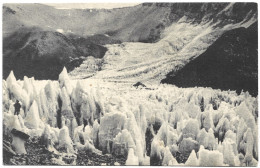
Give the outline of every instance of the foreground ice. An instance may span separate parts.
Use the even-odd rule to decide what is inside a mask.
[[[8,134],[12,128],[25,132],[31,136],[41,136],[48,141],[47,145],[49,150],[55,150],[53,144],[58,144],[55,148],[66,148],[68,153],[74,153],[78,150],[84,150],[99,153],[110,153],[116,156],[123,155],[127,158],[126,165],[175,165],[198,166],[256,166],[258,157],[258,128],[257,124],[258,118],[257,98],[253,97],[247,93],[243,92],[239,95],[232,91],[222,91],[209,88],[188,88],[184,89],[169,85],[151,85],[147,88],[137,89],[130,84],[124,83],[105,82],[101,80],[90,79],[86,80],[70,80],[65,68],[60,76],[59,81],[37,81],[32,78],[25,77],[23,81],[17,81],[11,71],[8,79],[3,81],[3,88],[4,134]],[[20,116],[14,116],[14,104],[17,99],[22,105]]]

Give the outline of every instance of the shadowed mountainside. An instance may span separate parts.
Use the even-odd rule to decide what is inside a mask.
[[[33,76],[37,79],[57,79],[60,72],[65,65],[68,69],[68,72],[72,70],[83,62],[84,58],[88,56],[92,56],[98,58],[102,58],[107,50],[106,48],[98,44],[98,38],[104,38],[101,34],[100,37],[94,38],[97,40],[91,40],[95,37],[89,37],[92,39],[85,38],[71,37],[67,37],[61,33],[49,31],[44,31],[37,28],[23,28],[9,36],[4,38],[3,49],[3,77],[6,78],[12,69],[13,70],[18,79],[22,79],[25,74],[30,77]],[[109,42],[108,38],[106,42]]]
[[[187,64],[180,70],[177,72],[170,72],[165,79],[162,80],[162,83],[168,83],[177,85],[179,87],[196,87],[194,86],[210,87],[220,89],[229,90],[227,89],[235,90],[240,93],[242,89],[245,91],[249,91],[252,95],[256,96],[258,93],[258,29],[257,22],[247,28],[239,28],[228,31],[225,33],[215,42],[202,54]]]

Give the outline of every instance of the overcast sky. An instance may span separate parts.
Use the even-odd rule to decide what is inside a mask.
[[[71,8],[78,9],[92,9],[94,8],[99,9],[103,8],[108,9],[124,7],[133,6],[140,4],[141,3],[44,3],[47,5],[52,6],[58,9],[73,9]]]

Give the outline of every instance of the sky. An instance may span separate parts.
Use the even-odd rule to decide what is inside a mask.
[[[104,8],[106,9],[119,8],[124,7],[135,6],[141,3],[44,3],[47,5],[52,6],[58,9],[89,9],[100,9]]]

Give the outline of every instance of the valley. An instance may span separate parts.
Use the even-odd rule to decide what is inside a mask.
[[[144,3],[129,7],[106,9],[93,9],[57,8],[43,4],[12,4],[7,3],[3,5],[3,77],[2,81],[3,115],[3,137],[4,165],[63,165],[116,166],[120,165],[163,166],[258,166],[258,22],[257,3],[238,3]]]

